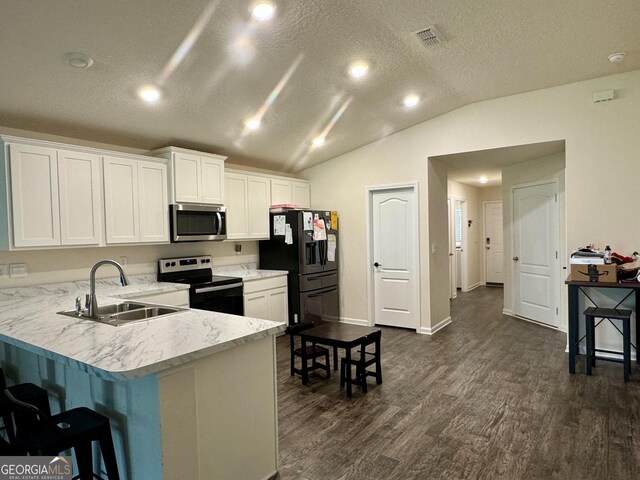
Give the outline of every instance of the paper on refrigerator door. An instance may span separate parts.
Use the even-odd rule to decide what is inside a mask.
[[[288,246],[289,245],[293,244],[292,230],[290,224],[286,224],[285,229],[285,242]]]
[[[336,236],[335,234],[329,234],[328,233],[327,238],[328,243],[327,244],[328,248],[327,253],[327,260],[334,263],[335,259],[336,249],[337,245]]]
[[[326,240],[327,238],[325,224],[324,220],[319,218],[314,218],[313,225],[313,240]]]
[[[306,231],[312,231],[313,229],[313,217],[312,212],[303,212],[303,230]]]
[[[273,228],[274,230],[273,232],[274,236],[280,236],[285,235],[285,227],[286,217],[283,215],[275,215],[274,218]]]

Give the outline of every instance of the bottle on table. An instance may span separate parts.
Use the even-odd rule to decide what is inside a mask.
[[[611,253],[611,247],[608,245],[607,245],[604,252],[604,260],[605,264],[611,264],[612,260]]]

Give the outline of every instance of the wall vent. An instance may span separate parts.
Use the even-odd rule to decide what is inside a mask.
[[[430,26],[413,32],[421,42],[427,46],[434,46],[444,42],[445,41],[444,37],[434,24]]]

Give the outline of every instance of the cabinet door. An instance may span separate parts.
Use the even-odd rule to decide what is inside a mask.
[[[201,162],[201,203],[224,205],[224,161],[206,157],[202,157]]]
[[[269,210],[271,195],[270,187],[271,183],[269,179],[263,177],[253,176],[247,176],[247,213],[249,238],[256,239],[269,239]]]
[[[138,179],[139,213],[140,222],[139,231],[141,242],[169,242],[167,183],[166,166],[159,163],[138,161]]]
[[[139,241],[139,232],[138,177],[137,162],[122,158],[104,157],[103,163],[104,169],[105,210],[106,230],[106,242],[110,244],[117,243],[133,243]]]
[[[175,153],[173,161],[174,171],[174,175],[175,197],[177,202],[183,202],[200,203],[202,198],[201,183],[201,161],[199,156],[180,153]]]
[[[55,149],[26,145],[10,144],[9,148],[14,247],[46,246],[61,245],[60,231],[57,159]]]
[[[268,319],[269,311],[268,291],[258,292],[244,295],[243,299],[244,301],[244,316],[249,317],[265,319]]]
[[[276,205],[288,203],[292,203],[292,188],[291,181],[283,180],[271,180],[271,205]]]
[[[58,150],[57,155],[61,240],[62,245],[96,245],[100,243],[101,237],[102,210],[100,184],[100,158],[96,155],[86,153]]]
[[[287,287],[281,287],[276,289],[267,290],[269,309],[269,314],[268,319],[279,322],[288,322],[288,304]]]
[[[310,207],[310,187],[308,183],[304,182],[298,182],[292,181],[292,191],[293,203],[299,207],[309,209]]]
[[[249,237],[248,224],[247,217],[248,213],[247,202],[247,175],[229,173],[225,175],[226,185],[226,209],[227,239],[243,239]]]

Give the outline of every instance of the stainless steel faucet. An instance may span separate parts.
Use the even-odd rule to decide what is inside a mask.
[[[98,268],[103,265],[109,264],[114,266],[119,270],[121,286],[125,286],[130,284],[123,269],[119,263],[112,260],[101,260],[92,267],[89,280],[90,284],[90,292],[87,298],[86,304],[87,310],[87,317],[92,318],[98,318],[98,308],[97,299],[95,293],[95,275]]]

